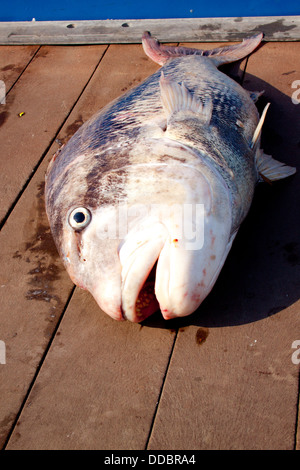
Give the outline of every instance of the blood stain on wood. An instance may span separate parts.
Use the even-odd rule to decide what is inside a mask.
[[[196,338],[196,342],[198,345],[202,345],[206,340],[208,336],[209,332],[208,328],[204,328],[202,327],[197,329],[195,340]]]

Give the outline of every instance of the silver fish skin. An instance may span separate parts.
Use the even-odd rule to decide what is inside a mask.
[[[50,162],[46,177],[46,208],[54,240],[67,270],[74,283],[91,292],[101,309],[115,319],[140,322],[159,308],[165,319],[188,315],[195,311],[210,292],[224,263],[238,229],[248,212],[256,185],[261,178],[276,180],[293,174],[295,170],[265,155],[259,147],[262,120],[249,93],[217,68],[221,64],[237,60],[247,55],[259,45],[262,34],[248,39],[241,44],[207,51],[163,46],[146,32],[143,38],[144,51],[163,67],[142,83],[102,109],[82,126]]]

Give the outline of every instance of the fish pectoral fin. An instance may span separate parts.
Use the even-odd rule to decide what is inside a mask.
[[[275,159],[271,156],[264,153],[262,149],[257,149],[256,155],[255,157],[257,170],[260,176],[260,181],[265,181],[270,182],[286,178],[296,173],[296,168],[287,165]]]
[[[271,156],[264,153],[262,149],[259,148],[260,139],[262,128],[270,102],[265,107],[261,116],[258,124],[255,130],[252,140],[249,147],[255,151],[255,159],[257,170],[260,176],[260,181],[265,181],[270,182],[282,179],[292,175],[296,172],[296,168],[286,165],[283,163],[276,160]]]
[[[209,124],[212,113],[212,102],[210,99],[204,103],[197,97],[193,94],[185,87],[184,83],[180,84],[164,76],[162,71],[160,81],[161,101],[168,119],[175,113],[181,111],[189,111],[197,114],[197,117],[202,119],[204,123]]]

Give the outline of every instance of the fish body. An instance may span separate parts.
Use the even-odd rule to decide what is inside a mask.
[[[210,51],[162,46],[146,32],[143,39],[145,52],[163,67],[142,83],[102,109],[82,126],[50,162],[46,177],[46,208],[54,240],[71,278],[77,285],[90,291],[102,309],[115,319],[140,322],[159,308],[166,319],[193,313],[211,290],[224,263],[238,229],[250,208],[256,184],[262,178],[277,179],[293,174],[295,170],[264,155],[259,147],[261,122],[251,94],[216,68],[221,64],[247,56],[261,41],[261,34],[240,44]]]

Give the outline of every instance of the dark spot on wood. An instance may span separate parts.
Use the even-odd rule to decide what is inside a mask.
[[[49,50],[47,48],[43,47],[42,47],[38,53],[38,56],[36,57],[40,58],[44,58],[48,56],[49,52]]]
[[[2,126],[6,121],[9,116],[9,112],[8,111],[4,111],[0,113],[0,126]]]
[[[82,126],[83,122],[83,120],[82,115],[79,115],[79,116],[72,124],[68,125],[67,129],[66,130],[66,135],[63,139],[63,141],[64,141],[76,133],[77,130]]]
[[[202,25],[201,24],[200,29],[203,30],[216,31],[221,29],[222,27],[222,25],[217,23],[218,24],[212,25],[214,24]]]
[[[46,217],[44,203],[44,181],[37,186],[36,199],[31,212],[29,214],[27,224],[25,231],[27,239],[22,250],[18,250],[13,254],[13,258],[24,261],[28,264],[27,281],[29,289],[24,297],[28,300],[34,300],[43,301],[49,304],[50,313],[54,316],[54,311],[62,306],[62,301],[56,294],[53,288],[53,283],[60,279],[63,268],[59,260],[58,255],[50,230]]]
[[[266,375],[272,375],[272,372],[266,371],[258,371],[259,374]]]
[[[14,69],[15,65],[13,64],[9,64],[7,65],[2,68],[1,67],[1,71],[6,71]]]
[[[269,37],[268,38],[272,37],[276,33],[289,31],[295,28],[297,28],[297,24],[291,25],[284,25],[284,19],[279,19],[269,23],[267,23],[259,25],[253,29],[248,32],[263,32],[265,36]]]
[[[293,70],[291,71],[282,73],[282,75],[288,75],[292,74],[296,72],[297,71]]]
[[[62,304],[58,296],[49,294],[48,290],[40,289],[32,289],[27,291],[26,298],[28,300],[35,300],[39,301],[52,302],[54,301],[56,307]]]
[[[45,208],[44,197],[45,183],[43,182],[37,186],[36,203],[36,209],[37,211],[35,221],[35,231],[31,239],[25,243],[25,247],[26,251],[30,251],[32,253],[46,253],[50,255],[54,258],[58,257],[57,249],[56,249],[51,233],[50,228],[45,217]]]
[[[198,329],[196,333],[196,343],[200,345],[202,345],[206,340],[208,336],[209,332],[208,328],[204,328],[202,327]]]
[[[37,262],[37,266],[29,271],[28,270],[28,274],[31,274],[33,277],[30,282],[30,284],[38,285],[45,281],[46,280],[50,282],[54,281],[60,278],[60,275],[61,271],[59,267],[53,263],[50,264],[46,266],[39,260]]]

